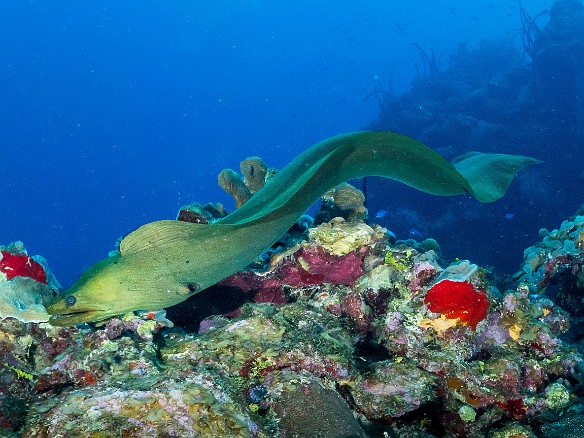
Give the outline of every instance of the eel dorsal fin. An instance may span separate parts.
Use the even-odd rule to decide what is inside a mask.
[[[182,242],[199,238],[203,236],[212,237],[212,235],[226,231],[227,225],[222,226],[203,224],[198,224],[173,220],[160,220],[143,225],[123,238],[120,244],[120,251],[123,256],[141,253],[146,251],[153,250],[159,251],[164,248],[175,245]]]

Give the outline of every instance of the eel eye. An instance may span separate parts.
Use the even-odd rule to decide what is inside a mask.
[[[189,283],[187,284],[187,288],[192,294],[192,292],[196,292],[199,288],[200,287],[199,284],[195,283]]]
[[[65,301],[68,307],[73,306],[76,302],[76,298],[72,295],[70,295],[66,297]]]

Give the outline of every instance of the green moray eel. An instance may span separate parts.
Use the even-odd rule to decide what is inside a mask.
[[[492,202],[503,196],[516,173],[524,167],[538,161],[529,157],[501,154],[468,153],[451,163],[425,145],[409,137],[391,132],[358,132],[333,137],[309,148],[273,177],[243,206],[224,218],[208,225],[166,220],[148,223],[126,236],[120,243],[119,253],[96,263],[47,307],[53,325],[66,326],[105,319],[112,316],[136,310],[155,310],[173,306],[244,268],[282,236],[294,223],[324,192],[346,180],[371,175],[392,178],[427,193],[445,196],[469,193],[481,202]]]

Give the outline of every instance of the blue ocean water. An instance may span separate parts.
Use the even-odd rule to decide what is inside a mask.
[[[470,51],[478,49],[482,40],[500,40],[517,49],[526,65],[532,62],[522,48],[522,26],[518,1],[307,1],[218,0],[212,1],[6,1],[0,15],[0,244],[22,239],[31,254],[42,254],[65,287],[85,269],[113,249],[116,239],[150,220],[175,218],[180,206],[192,202],[221,202],[233,209],[232,201],[216,184],[217,174],[225,167],[237,168],[241,158],[259,154],[270,166],[281,167],[307,147],[329,136],[370,127],[397,129],[380,110],[379,90],[397,97],[411,94],[413,81],[423,78],[421,53],[436,53],[439,70],[446,71],[452,56],[460,52],[461,42]],[[506,198],[492,205],[480,205],[468,197],[438,198],[419,193],[394,183],[372,178],[368,183],[370,218],[395,231],[398,238],[408,238],[410,228],[438,240],[447,256],[465,258],[512,273],[520,266],[522,250],[536,240],[539,227],[555,227],[582,204],[582,136],[575,136],[571,124],[559,122],[538,137],[502,139],[450,130],[451,136],[431,137],[420,122],[399,129],[424,141],[449,157],[470,149],[531,154],[546,162],[523,173]],[[552,5],[551,1],[523,1],[525,11],[533,17]],[[529,125],[528,112],[500,117],[515,117]],[[467,77],[482,73],[476,65]],[[436,123],[431,113],[422,122]],[[546,14],[537,23],[544,28]],[[388,210],[376,219],[375,211]],[[533,145],[543,135],[546,141]],[[533,131],[543,128],[534,122]]]

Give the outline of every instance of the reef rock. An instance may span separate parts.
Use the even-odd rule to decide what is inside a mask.
[[[535,436],[530,425],[542,425],[540,432],[564,430],[564,417],[580,407],[583,384],[581,354],[562,338],[570,326],[570,315],[540,291],[552,284],[559,264],[548,262],[569,253],[572,264],[577,256],[569,241],[579,250],[581,219],[575,218],[525,254],[531,271],[520,274],[516,288],[500,292],[488,271],[465,260],[445,265],[434,250],[401,242],[391,244],[385,229],[355,221],[333,220],[309,231],[308,240],[271,251],[271,261],[222,281],[248,300],[235,313],[206,317],[192,334],[171,325],[161,313],[149,312],[114,317],[100,324],[58,329],[44,323],[26,323],[11,317],[0,320],[0,426],[6,434],[18,432],[22,436],[214,436],[271,437],[308,436],[353,437],[376,436]]]

